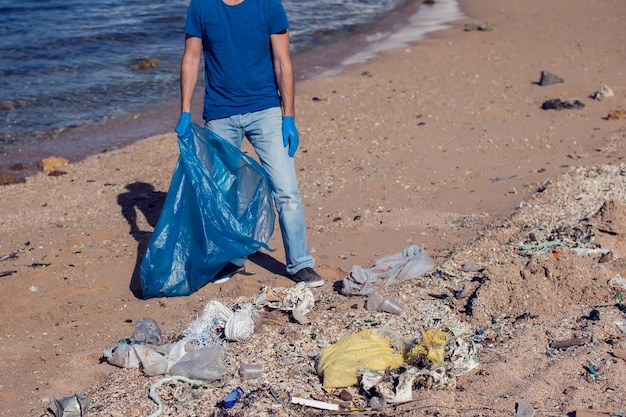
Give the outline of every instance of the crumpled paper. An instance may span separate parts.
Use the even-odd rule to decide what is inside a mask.
[[[411,245],[404,248],[402,252],[385,256],[376,261],[373,267],[365,269],[357,265],[353,266],[348,273],[347,277],[343,279],[343,286],[341,292],[345,295],[368,295],[376,290],[371,286],[380,280],[384,280],[384,288],[400,283],[406,280],[419,277],[429,271],[435,264],[425,250],[415,245]]]
[[[314,308],[315,300],[312,292],[304,283],[300,282],[293,287],[278,287],[272,288],[265,285],[259,294],[254,298],[253,303],[258,306],[266,306],[270,308],[287,311],[291,311],[293,318],[302,324],[306,324],[308,320],[305,316]]]

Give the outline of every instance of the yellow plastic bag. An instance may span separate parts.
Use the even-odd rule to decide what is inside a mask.
[[[425,331],[422,330],[422,340],[409,351],[408,355],[410,363],[418,365],[420,362],[438,364],[440,365],[444,363],[445,348],[448,340],[448,336],[445,332],[438,330],[430,329]]]
[[[391,368],[396,368],[404,363],[403,355],[392,347],[392,338],[377,329],[368,329],[353,335],[344,337],[335,344],[322,349],[316,372],[323,377],[323,388],[328,391],[334,388],[351,386],[358,383],[357,370],[363,368],[379,371]]]

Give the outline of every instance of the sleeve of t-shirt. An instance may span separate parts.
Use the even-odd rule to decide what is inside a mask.
[[[282,32],[289,29],[289,25],[285,10],[280,0],[265,0],[265,10],[266,18],[268,23],[269,33],[274,34]]]
[[[202,38],[201,16],[200,3],[202,3],[198,0],[191,0],[188,8],[185,26],[184,30],[186,34],[193,37]]]

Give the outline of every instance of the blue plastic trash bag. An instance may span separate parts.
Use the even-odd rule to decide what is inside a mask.
[[[174,171],[166,199],[140,267],[142,294],[143,299],[162,296],[170,297],[188,295],[215,279],[217,273],[231,260],[252,254],[262,247],[268,249],[267,243],[273,232],[275,217],[271,194],[271,186],[265,170],[254,160],[215,134],[192,123],[192,134],[188,137],[179,139],[180,156]]]

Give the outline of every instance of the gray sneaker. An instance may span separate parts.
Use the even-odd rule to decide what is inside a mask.
[[[289,274],[288,277],[292,280],[297,283],[302,282],[309,288],[318,287],[324,285],[324,280],[312,269],[314,268],[306,267],[299,270],[293,274]]]

